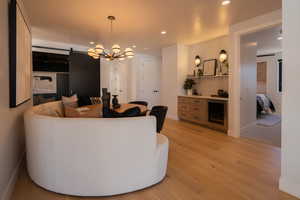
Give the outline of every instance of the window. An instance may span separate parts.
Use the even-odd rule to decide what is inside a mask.
[[[281,92],[282,92],[282,59],[279,59],[278,62],[279,66],[278,64],[278,91]]]

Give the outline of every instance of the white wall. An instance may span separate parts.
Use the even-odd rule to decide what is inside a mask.
[[[0,200],[9,199],[9,195],[14,184],[14,179],[18,168],[18,164],[23,155],[24,149],[24,138],[23,115],[24,110],[30,107],[32,103],[30,102],[24,104],[16,108],[12,109],[9,108],[9,65],[8,42],[8,0],[2,0],[0,3],[0,49],[2,50],[0,56],[0,89],[1,93],[0,98],[0,164]]]
[[[187,77],[188,71],[189,70],[188,68],[189,56],[188,47],[184,45],[180,44],[178,44],[177,47],[177,71],[178,69],[177,76],[177,83],[178,95],[184,95],[186,92],[183,87],[185,81]]]
[[[282,58],[282,53],[276,53],[275,56],[261,57],[257,58],[257,62],[267,62],[267,80],[266,84],[267,88],[267,92],[266,94],[272,101],[276,109],[276,113],[279,114],[281,113],[281,101],[282,96],[278,89],[278,69],[279,63],[278,65],[278,60]]]
[[[299,56],[300,48],[299,43],[300,27],[299,23],[300,17],[300,11],[299,13],[300,4],[300,0],[283,0],[283,12],[284,16],[283,23],[283,80],[282,113],[282,163],[281,168],[280,189],[300,198],[300,161],[299,157],[300,153],[300,137],[299,130],[300,96],[299,89],[300,81],[299,77],[300,71],[300,61]]]
[[[181,44],[178,44],[168,47],[162,49],[162,56],[161,79],[161,101],[162,105],[168,106],[168,113],[167,118],[178,119],[177,110],[177,99],[178,95],[184,95],[185,93],[183,86],[184,82],[187,77],[188,73],[188,47]]]
[[[226,50],[228,53],[229,55],[229,36],[226,35],[226,36],[219,37],[214,39],[203,42],[198,43],[190,45],[189,46],[189,74],[193,74],[193,70],[195,67],[195,62],[194,64],[195,56],[198,55],[200,56],[202,60],[213,59],[217,59],[219,58],[219,54],[222,49]]]
[[[163,105],[167,105],[169,107],[168,116],[170,118],[177,119],[177,99],[178,95],[185,95],[186,92],[184,91],[183,86],[185,80],[188,74],[192,75],[195,66],[194,61],[196,55],[199,55],[202,59],[202,60],[215,58],[217,60],[219,56],[219,52],[223,49],[227,50],[227,51],[230,56],[229,47],[229,40],[228,36],[224,36],[215,39],[187,46],[186,45],[178,44],[168,47],[162,49],[162,53],[161,92],[161,101]],[[203,95],[209,95],[216,94],[219,89],[228,90],[228,78],[219,78],[217,79],[197,80],[197,85],[193,86]]]
[[[175,119],[177,119],[177,106],[178,86],[177,79],[178,73],[177,62],[178,50],[177,45],[175,45],[162,49],[162,58],[161,79],[161,101],[162,105],[164,105],[168,106],[168,113],[167,117]]]
[[[203,42],[194,44],[188,46],[189,50],[188,67],[188,72],[189,74],[193,74],[193,70],[195,69],[195,63],[194,65],[195,56],[199,55],[202,59],[202,60],[213,59],[217,59],[219,58],[219,54],[222,49],[226,50],[229,56],[230,56],[229,47],[229,36],[223,36],[221,37],[215,38],[215,39]],[[212,94],[217,94],[218,89],[222,89],[228,91],[228,78],[219,78],[217,79],[206,79],[198,80],[196,81],[197,85],[193,87],[196,88],[198,92],[202,94],[202,95],[209,96]]]
[[[122,72],[121,75],[125,82],[126,86],[125,90],[126,94],[126,102],[133,101],[137,100],[138,92],[139,87],[138,86],[139,81],[141,77],[139,75],[139,68],[143,63],[145,60],[149,60],[150,59],[156,63],[160,65],[161,61],[161,57],[156,55],[138,54],[136,54],[134,58],[131,59],[127,59],[123,61],[115,61],[117,62],[107,61],[101,58],[101,88],[106,88],[111,89],[111,71],[112,65],[118,65]],[[159,76],[159,74],[156,75]]]
[[[241,48],[240,46],[241,52],[241,66],[240,73],[241,77],[240,88],[240,97],[241,101],[240,108],[240,117],[241,135],[244,129],[256,122],[256,100],[257,78],[257,66],[256,61],[257,45],[253,41],[252,35],[246,35],[241,37]]]

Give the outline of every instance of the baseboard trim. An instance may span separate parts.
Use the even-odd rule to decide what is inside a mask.
[[[300,198],[300,192],[299,187],[300,189],[300,183],[297,183],[290,181],[285,177],[281,177],[279,181],[279,186],[280,190],[289,194],[298,198]]]
[[[14,170],[13,171],[13,172],[5,189],[4,190],[4,191],[0,199],[3,200],[10,200],[18,177],[21,167],[23,160],[25,156],[25,152],[21,157],[16,166]]]
[[[167,118],[175,120],[179,120],[180,119],[176,116],[172,115],[168,115]]]
[[[227,135],[234,138],[240,138],[240,136],[238,136],[235,134],[234,133],[232,130],[227,130]]]

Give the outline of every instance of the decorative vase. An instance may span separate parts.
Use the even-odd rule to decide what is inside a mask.
[[[187,94],[188,96],[192,96],[193,94],[193,93],[192,89],[187,89]]]
[[[113,97],[112,102],[114,110],[115,109],[120,108],[120,105],[117,98],[119,96],[117,95],[112,95]]]

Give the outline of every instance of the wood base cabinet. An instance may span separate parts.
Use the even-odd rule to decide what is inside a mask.
[[[182,120],[198,124],[209,128],[227,133],[228,127],[228,122],[227,101],[208,99],[195,97],[191,97],[179,96],[178,99],[178,116],[180,120]],[[211,112],[216,112],[211,109],[211,106],[215,104],[219,107],[221,106],[219,105],[224,105],[223,109],[224,110],[220,111],[221,115],[217,113],[215,114]],[[214,122],[213,117],[217,117],[222,119],[221,120],[217,120],[215,121]]]

